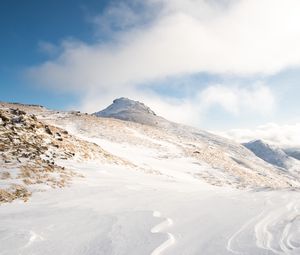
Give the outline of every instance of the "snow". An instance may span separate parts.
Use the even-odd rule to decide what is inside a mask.
[[[160,254],[170,246],[171,246],[175,243],[175,239],[174,235],[168,232],[167,233],[167,240],[155,249],[151,254],[152,255],[158,255]],[[151,229],[151,232],[154,233],[159,233],[165,228],[173,225],[173,220],[169,218],[166,218],[165,221],[164,221]],[[156,211],[153,212],[153,217],[161,218],[162,217],[160,212]]]
[[[151,109],[140,102],[131,100],[127,98],[122,97],[122,98],[115,99],[112,104],[105,109],[94,114],[97,116],[104,117],[108,117],[112,115],[118,115],[121,117],[124,112],[131,112],[136,111],[134,112],[139,112],[142,114],[147,114],[156,115]]]
[[[0,212],[0,238],[1,254],[139,254],[235,254],[299,254],[300,240],[299,218],[300,198],[298,192],[282,191],[271,191],[253,192],[214,187],[178,177],[171,181],[168,177],[160,175],[151,175],[120,166],[104,165],[100,167],[97,163],[79,164],[75,162],[69,162],[70,166],[85,174],[86,178],[76,179],[71,187],[35,194],[28,203],[16,202],[2,206]]]
[[[256,140],[248,143],[244,143],[244,146],[249,149],[257,156],[269,163],[276,166],[284,168],[288,168],[288,165],[289,157],[283,150],[279,148],[265,143],[261,140]]]
[[[114,100],[112,104],[105,109],[101,111],[94,113],[95,116],[102,117],[106,117],[119,119],[128,121],[132,121],[143,124],[152,125],[156,125],[160,123],[167,121],[161,117],[157,116],[151,109],[142,103],[138,101],[131,100],[127,98],[122,97]]]
[[[300,254],[300,192],[287,187],[291,180],[291,176],[258,158],[252,153],[242,146],[205,132],[173,124],[158,128],[151,127],[131,122],[85,116],[34,109],[44,120],[65,129],[73,136],[97,144],[115,161],[109,162],[96,158],[83,160],[75,157],[67,160],[57,160],[56,163],[77,173],[70,186],[34,193],[28,202],[17,200],[11,203],[2,204],[0,208],[0,255],[7,255],[45,255],[49,254],[88,255],[197,255],[201,254],[212,255],[240,254],[247,255],[283,254],[292,255]],[[211,186],[207,180],[219,180],[220,186]],[[269,189],[269,183],[275,186],[274,190]]]
[[[286,171],[297,179],[299,180],[300,176],[300,161],[297,157],[297,149],[282,149],[274,145],[271,145],[266,143],[261,140],[258,140],[243,144],[250,150],[258,157],[269,163]]]

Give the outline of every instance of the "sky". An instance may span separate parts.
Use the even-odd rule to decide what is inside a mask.
[[[25,1],[3,0],[0,4],[0,101],[6,101],[39,104],[56,109],[78,109],[85,112],[94,112],[102,109],[111,103],[113,99],[124,96],[144,102],[158,114],[171,120],[218,132],[240,141],[257,137],[272,141],[283,140],[290,144],[299,138],[300,108],[300,25],[300,2],[296,0],[122,0],[117,1],[101,0],[55,0],[49,1],[29,0]]]

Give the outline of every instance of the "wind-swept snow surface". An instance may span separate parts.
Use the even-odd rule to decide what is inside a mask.
[[[155,249],[151,254],[152,255],[158,255],[160,254],[170,246],[174,244],[175,243],[175,239],[172,233],[167,232],[167,240]],[[163,222],[151,229],[151,232],[154,233],[158,233],[160,232],[167,227],[172,226],[173,224],[173,220],[169,218],[166,218]],[[157,211],[154,211],[153,214],[154,217],[161,218],[161,213]]]
[[[43,192],[33,192],[32,197],[25,203],[21,200],[15,200],[11,203],[5,203],[0,206],[0,255],[6,255],[46,255],[55,254],[78,255],[207,255],[240,254],[247,255],[286,254],[291,255],[300,254],[300,198],[298,177],[263,161],[243,146],[209,133],[166,121],[147,125],[130,121],[124,121],[111,118],[100,118],[75,112],[58,112],[36,107],[19,106],[16,106],[36,115],[39,121],[68,132],[61,143],[74,141],[81,149],[79,154],[67,159],[55,158],[55,163],[75,173],[69,186],[58,189],[49,189]],[[88,157],[80,156],[87,149]],[[6,103],[5,107],[17,107]]]
[[[299,254],[300,242],[299,216],[300,196],[297,192],[281,191],[272,191],[250,192],[209,186],[198,181],[175,179],[138,172],[118,166],[101,166],[92,163],[80,165],[76,164],[76,168],[85,173],[86,178],[77,180],[68,188],[34,194],[28,203],[17,202],[0,206],[0,238],[1,254],[109,254],[209,254]]]

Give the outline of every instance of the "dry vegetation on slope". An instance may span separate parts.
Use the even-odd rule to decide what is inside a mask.
[[[233,142],[198,130],[190,129],[181,125],[165,128],[145,125],[128,121],[124,121],[110,118],[102,118],[84,114],[65,114],[58,118],[48,115],[46,122],[62,127],[87,139],[95,140],[99,139],[100,145],[106,141],[119,144],[128,144],[135,147],[151,149],[157,152],[157,156],[162,160],[176,158],[193,158],[195,163],[199,165],[199,171],[191,174],[195,177],[217,186],[230,186],[243,189],[248,188],[298,188],[300,184],[296,178],[283,171],[276,168],[260,159],[242,145]],[[160,173],[154,167],[153,172]]]
[[[35,115],[29,114],[22,110],[9,108],[2,108],[0,111],[0,203],[5,202],[10,202],[15,199],[20,198],[26,201],[34,190],[42,190],[48,186],[54,188],[60,188],[69,184],[72,177],[79,175],[63,166],[62,162],[67,159],[86,160],[99,160],[103,162],[124,164],[122,160],[109,154],[95,144],[84,141],[74,137],[64,130],[44,123],[38,120]]]
[[[27,199],[33,190],[43,189],[46,185],[54,188],[66,186],[70,182],[75,173],[64,167],[65,160],[90,161],[99,161],[99,167],[103,167],[103,163],[113,163],[152,174],[164,175],[171,178],[168,171],[178,171],[216,186],[228,186],[242,189],[249,188],[270,188],[274,189],[291,188],[298,188],[300,184],[296,177],[265,162],[241,145],[203,131],[169,122],[165,120],[161,126],[145,125],[129,121],[124,121],[111,118],[103,118],[77,112],[66,112],[49,110],[41,106],[16,104],[0,103],[0,153],[0,175],[1,201],[11,201],[16,198]],[[184,165],[184,169],[173,169],[172,161],[189,160],[191,165]],[[144,155],[134,155],[126,149],[133,151],[145,151]],[[164,162],[164,169],[157,168],[155,164]]]

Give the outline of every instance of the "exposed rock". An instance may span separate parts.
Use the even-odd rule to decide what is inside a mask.
[[[46,125],[45,128],[46,133],[50,135],[53,135],[52,131],[50,130],[49,126]]]
[[[60,188],[70,184],[72,178],[78,175],[67,168],[58,164],[58,160],[65,160],[72,159],[76,155],[76,160],[85,160],[89,159],[98,160],[102,160],[108,162],[122,162],[122,160],[113,157],[95,144],[80,140],[71,135],[65,130],[52,126],[41,121],[35,116],[17,108],[0,108],[0,137],[0,180],[3,180],[0,189],[0,203],[13,201],[15,199],[19,198],[25,201],[35,189],[35,185],[39,185],[37,189],[40,190],[41,185],[45,187]],[[19,186],[15,186],[17,182]]]
[[[5,121],[6,125],[0,123],[0,152],[0,179],[5,180],[12,180],[12,182],[0,190],[0,202],[9,202],[18,198],[27,200],[31,193],[26,186],[14,185],[13,180],[20,180],[26,185],[31,185],[40,183],[48,185],[52,187],[62,187],[62,185],[66,185],[74,174],[70,171],[63,168],[54,162],[55,155],[59,155],[65,158],[70,158],[71,152],[65,155],[62,151],[54,151],[58,148],[55,146],[52,147],[49,141],[53,140],[51,127],[38,121],[34,115],[27,115],[26,112],[16,109],[10,109],[6,110],[0,110],[1,119]],[[47,152],[52,161],[47,161],[43,158]]]

